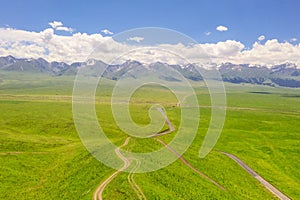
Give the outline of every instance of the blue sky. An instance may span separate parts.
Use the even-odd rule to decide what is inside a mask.
[[[42,57],[50,61],[62,61],[66,62],[85,61],[90,54],[96,50],[100,53],[98,59],[108,62],[118,56],[141,46],[159,44],[161,48],[165,48],[186,58],[195,63],[200,62],[204,54],[216,63],[230,62],[240,64],[257,64],[265,66],[286,63],[295,63],[300,69],[300,0],[202,0],[194,1],[172,0],[124,0],[120,1],[64,0],[12,0],[1,2],[0,23],[0,56],[10,55],[22,58],[37,58]],[[151,58],[147,55],[141,56],[137,54],[126,58],[147,62],[151,60],[176,63],[178,60],[159,53],[149,52],[155,57]],[[144,27],[162,27],[180,32],[196,40],[198,44],[191,45],[190,39],[183,43],[182,37],[167,31],[144,29],[139,29],[132,32],[127,30]],[[129,31],[120,35],[124,31]]]
[[[65,26],[74,28],[76,32],[86,33],[90,34],[94,33],[98,33],[103,29],[107,29],[115,33],[134,28],[151,26],[168,28],[173,29],[186,34],[201,43],[209,43],[228,40],[233,40],[240,41],[250,48],[260,35],[264,35],[266,40],[275,38],[281,41],[288,41],[292,38],[300,39],[300,1],[294,0],[230,0],[181,1],[171,0],[160,1],[156,0],[146,1],[93,1],[89,0],[85,1],[69,1],[63,0],[41,1],[33,1],[11,0],[11,1],[1,1],[0,23],[0,27],[10,27],[23,30],[38,32],[50,27],[48,23],[55,20],[62,21]],[[222,32],[215,30],[218,25],[226,26],[228,30]],[[212,34],[206,35],[207,31]],[[63,32],[59,34],[67,34]]]

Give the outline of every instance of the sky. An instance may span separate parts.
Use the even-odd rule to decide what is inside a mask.
[[[148,27],[159,27],[171,29],[187,35],[201,44],[207,44],[201,48],[207,49],[210,44],[219,47],[211,57],[221,56],[222,58],[235,55],[221,52],[222,48],[234,48],[238,50],[230,53],[235,53],[238,59],[233,58],[228,61],[245,62],[252,62],[257,59],[258,53],[266,53],[275,48],[285,49],[292,54],[286,58],[282,58],[275,62],[282,62],[289,61],[298,63],[297,56],[299,57],[300,23],[300,1],[296,0],[217,0],[191,1],[169,0],[161,1],[157,0],[147,1],[136,0],[126,1],[95,1],[89,0],[83,1],[51,0],[53,1],[31,0],[26,1],[19,0],[1,1],[0,24],[0,55],[11,54],[18,56],[30,56],[35,57],[39,55],[33,51],[32,43],[39,43],[35,46],[43,47],[45,56],[49,59],[63,59],[66,55],[54,56],[54,48],[48,48],[32,37],[46,37],[41,33],[57,36],[65,36],[60,38],[64,43],[75,35],[81,38],[88,37],[101,40],[112,37],[121,32],[135,28]],[[261,59],[260,64],[271,64],[272,58]],[[140,43],[144,38],[137,36],[130,40]],[[22,55],[17,49],[26,49],[27,53]],[[22,35],[32,33],[26,40],[22,39]],[[74,58],[69,57],[65,62],[70,62]],[[56,42],[54,46],[58,47],[58,42]],[[244,55],[248,59],[241,59]],[[248,50],[257,50],[252,53]],[[283,51],[282,56],[288,53]],[[33,52],[30,54],[30,47]],[[21,33],[16,31],[26,31]]]

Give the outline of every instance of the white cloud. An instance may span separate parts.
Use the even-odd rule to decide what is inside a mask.
[[[237,63],[242,63],[257,64],[271,66],[269,65],[279,64],[287,62],[292,62],[298,64],[300,64],[300,48],[299,44],[297,45],[293,45],[287,42],[280,43],[277,39],[271,39],[273,40],[268,40],[265,44],[255,43],[254,43],[251,49],[243,51],[241,51],[239,55],[233,58],[233,61]]]
[[[62,22],[58,21],[55,21],[47,23],[53,28],[55,29],[60,26],[63,26]]]
[[[290,42],[295,42],[299,39],[295,38],[292,38],[291,37]]]
[[[259,41],[261,41],[265,39],[265,36],[264,35],[260,35],[258,38]]]
[[[43,30],[45,31],[40,32],[41,40],[42,38],[43,42],[48,43],[52,38],[54,34],[54,30],[52,28],[48,28],[48,29]]]
[[[256,42],[249,48],[245,48],[245,45],[238,41],[230,40],[213,43],[197,44],[187,46],[183,44],[163,44],[156,46],[159,49],[163,49],[175,53],[171,56],[165,52],[153,50],[141,51],[137,51],[130,55],[125,53],[141,47],[140,46],[117,42],[110,36],[103,36],[99,34],[76,33],[69,36],[64,36],[54,33],[54,28],[49,28],[39,32],[35,32],[6,28],[0,28],[0,56],[12,55],[13,56],[27,58],[37,58],[42,57],[49,61],[63,61],[69,63],[80,61],[84,61],[92,57],[108,63],[112,62],[117,57],[126,54],[125,59],[139,60],[143,62],[150,62],[157,61],[175,63],[182,61],[178,57],[183,57],[192,62],[200,62],[209,59],[214,62],[219,63],[225,62],[270,65],[279,64],[287,62],[291,62],[300,65],[300,44],[292,44],[288,42],[280,42],[276,39],[268,40],[263,44]],[[129,41],[142,41],[143,37],[132,37]],[[97,48],[96,54],[90,55]]]
[[[104,60],[108,58],[112,57],[112,55],[121,51],[125,51],[121,44],[116,43],[110,38],[103,37],[101,34],[93,34],[89,35],[85,33],[76,33],[70,36],[63,36],[55,34],[52,28],[50,28],[40,32],[34,32],[4,28],[0,28],[0,56],[6,55],[10,55],[18,57],[33,58],[37,58],[42,57],[49,61],[63,61],[69,63],[77,61],[82,61],[86,60],[91,53],[98,46],[100,46],[100,50],[104,52],[102,57],[99,58]]]
[[[142,37],[135,36],[137,37],[131,37],[126,40],[130,41],[134,41],[139,43],[140,42],[144,40],[144,38]]]
[[[221,26],[216,27],[216,30],[223,32],[223,31],[227,31],[229,29],[225,26],[219,25]]]
[[[207,54],[211,57],[218,58],[222,58],[230,56],[234,56],[238,55],[239,52],[244,49],[245,46],[240,42],[232,40],[227,40],[227,41],[209,44],[200,44],[199,46],[204,49]]]
[[[207,36],[211,35],[211,32],[205,32],[206,37]]]
[[[63,26],[63,23],[60,21],[52,21],[54,22],[49,22],[49,25],[54,29],[60,31],[65,31],[71,33],[75,30],[72,28]]]
[[[112,35],[114,33],[112,32],[107,29],[103,29],[102,31],[101,29],[101,32],[107,35]]]
[[[69,27],[60,26],[56,28],[56,30],[61,31],[65,31],[71,33],[75,30],[74,29]]]

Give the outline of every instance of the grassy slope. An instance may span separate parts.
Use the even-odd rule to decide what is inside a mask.
[[[0,152],[25,152],[21,154],[0,154],[0,199],[13,199],[20,197],[27,199],[91,199],[94,190],[103,179],[114,171],[103,165],[89,155],[79,140],[72,120],[71,103],[72,77],[33,77],[1,72],[0,97]],[[295,161],[299,159],[299,123],[300,99],[296,97],[300,90],[280,89],[247,86],[239,87],[228,85],[228,102],[229,108],[223,133],[215,149],[222,150],[235,154],[269,181],[291,197],[295,198],[300,195],[299,171],[300,165]],[[235,163],[231,160],[215,151],[204,159],[198,159],[198,152],[209,122],[210,112],[209,108],[202,108],[201,113],[201,124],[198,135],[193,144],[184,155],[189,162],[227,188],[226,192],[221,191],[212,184],[190,170],[179,161],[161,170],[145,174],[136,174],[135,179],[137,183],[143,190],[149,199],[272,199],[272,195],[261,187],[257,181],[252,178]],[[146,87],[135,94],[131,110],[134,114],[133,118],[140,123],[147,123],[149,120],[145,111],[149,106],[145,101],[158,101],[164,104],[172,122],[177,124],[179,109],[172,106],[175,101],[174,97],[168,91],[155,87]],[[110,87],[108,82],[105,90],[98,90],[100,102],[97,106],[97,116],[106,115],[105,119],[99,119],[106,132],[113,133],[110,138],[118,145],[124,141],[127,136],[118,130],[117,126],[113,123],[108,104]],[[104,196],[110,199],[133,199],[137,197],[127,182],[127,173],[122,173],[104,190]],[[137,152],[150,151],[154,148],[160,148],[161,145],[149,140],[133,139],[126,148]],[[200,87],[197,91],[202,105],[209,105],[208,93]],[[164,140],[168,141],[173,136],[163,136]],[[272,92],[270,93],[248,93],[255,91]],[[249,108],[247,109],[237,109],[236,107]]]

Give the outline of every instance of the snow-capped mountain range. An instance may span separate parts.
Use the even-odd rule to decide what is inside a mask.
[[[292,63],[285,63],[269,67],[257,65],[225,63],[219,64],[210,64],[209,67],[197,64],[175,65],[170,65],[165,63],[155,62],[148,64],[144,64],[133,60],[129,60],[121,64],[116,64],[108,65],[105,72],[104,77],[111,79],[116,80],[127,72],[136,68],[148,70],[164,66],[170,67],[178,71],[186,78],[195,81],[199,81],[203,79],[196,69],[197,66],[205,70],[209,70],[214,69],[219,71],[224,81],[238,84],[241,83],[247,83],[273,86],[294,87],[300,87],[300,68],[296,65]],[[95,65],[95,63],[107,65],[101,61],[91,59],[86,62],[76,62],[69,64],[62,62],[49,62],[42,58],[35,59],[21,58],[16,58],[12,56],[7,56],[5,57],[0,57],[0,70],[7,71],[16,71],[26,73],[42,73],[56,76],[69,75],[76,75],[78,69],[83,66]]]

